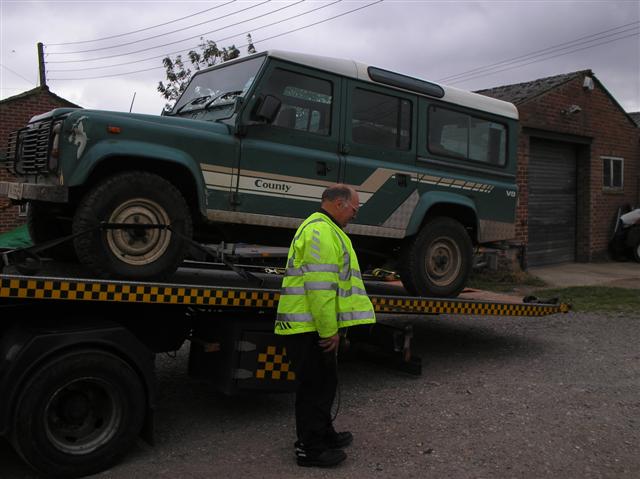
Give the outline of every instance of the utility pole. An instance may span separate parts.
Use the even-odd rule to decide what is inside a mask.
[[[44,57],[44,48],[43,43],[40,42],[37,44],[38,54],[39,74],[40,88],[48,88],[46,82],[46,75]]]

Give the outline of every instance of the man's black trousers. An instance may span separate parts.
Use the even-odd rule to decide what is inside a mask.
[[[328,434],[334,433],[331,415],[332,406],[335,398],[337,385],[337,363],[335,351],[330,353],[325,353],[318,343],[320,339],[316,332],[291,335],[287,337],[287,353],[298,380],[298,386],[296,394],[296,430],[298,440],[309,450],[323,450],[327,448],[325,441]]]

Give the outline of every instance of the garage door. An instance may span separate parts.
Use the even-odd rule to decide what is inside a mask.
[[[528,214],[529,234],[527,260],[528,266],[533,266],[575,261],[576,253],[576,222],[577,210],[576,206],[577,196],[576,147],[572,144],[532,138],[528,173],[529,179],[529,210]]]

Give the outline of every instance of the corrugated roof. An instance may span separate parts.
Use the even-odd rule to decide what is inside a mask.
[[[579,76],[594,76],[591,70],[580,71],[542,78],[528,82],[501,86],[493,88],[476,91],[477,93],[516,104],[521,104],[545,93]]]
[[[640,126],[640,111],[638,112],[632,112],[628,113],[628,114],[636,124],[639,128]]]

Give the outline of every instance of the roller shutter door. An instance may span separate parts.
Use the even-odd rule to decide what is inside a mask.
[[[577,154],[575,145],[559,142],[532,138],[528,173],[529,179],[529,209],[528,214],[529,236],[527,252],[527,264],[533,266],[575,261],[576,253],[577,180],[576,161]]]

